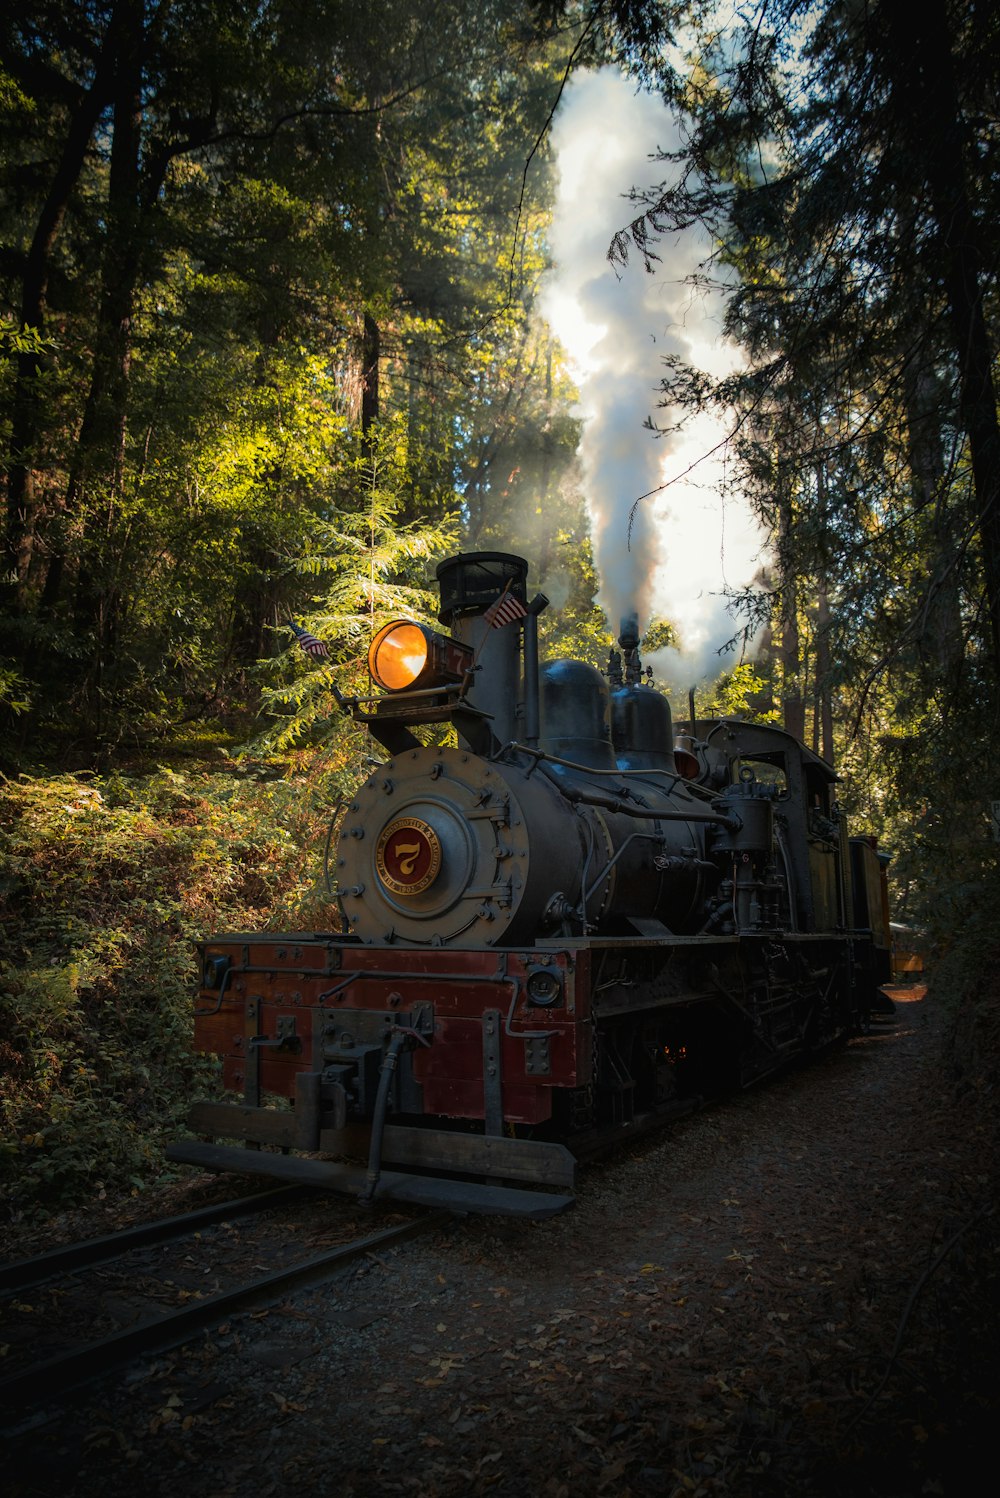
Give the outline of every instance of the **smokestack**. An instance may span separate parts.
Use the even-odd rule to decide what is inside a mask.
[[[618,643],[624,654],[631,649],[637,649],[639,643],[638,614],[634,611],[622,617],[620,624],[620,633]]]
[[[639,629],[637,612],[632,611],[621,618],[618,643],[621,651],[625,684],[632,687],[641,681],[642,673],[641,661],[639,655]]]
[[[456,555],[441,562],[436,569],[441,603],[439,618],[453,636],[474,649],[480,666],[467,698],[471,706],[488,716],[494,735],[502,744],[520,737],[524,726],[517,710],[521,694],[520,630],[513,625],[495,629],[483,618],[487,608],[505,594],[517,600],[523,609],[527,608],[526,592],[527,562],[514,554],[489,551]]]

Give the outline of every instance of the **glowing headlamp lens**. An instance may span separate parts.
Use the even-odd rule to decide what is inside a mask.
[[[419,624],[397,620],[384,627],[375,637],[369,650],[369,666],[373,678],[383,688],[390,691],[399,691],[411,686],[422,673],[427,663],[429,646],[428,633]]]
[[[369,669],[374,681],[386,691],[399,692],[415,687],[427,690],[452,683],[460,683],[470,670],[475,658],[471,646],[436,632],[429,627],[407,620],[395,620],[385,626],[375,635],[368,652]]]

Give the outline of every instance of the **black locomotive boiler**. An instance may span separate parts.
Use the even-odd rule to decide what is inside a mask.
[[[577,1154],[836,1043],[864,1027],[891,970],[884,864],[867,839],[849,839],[830,766],[782,730],[732,719],[694,723],[676,747],[668,700],[642,680],[636,629],[627,623],[606,674],[574,659],[538,663],[537,621],[548,600],[527,595],[527,563],[505,552],[456,556],[438,566],[443,634],[402,619],[377,632],[368,656],[375,693],[341,702],[387,754],[345,811],[334,857],[343,931],[220,935],[200,947],[202,981],[194,1013],[196,1046],[220,1056],[229,1100],[196,1104],[190,1125],[203,1139],[171,1145],[173,1160],[335,1186],[374,1199],[443,1203],[460,1209],[548,1214],[571,1202]],[[454,731],[448,744],[423,743],[417,729],[450,724]]]

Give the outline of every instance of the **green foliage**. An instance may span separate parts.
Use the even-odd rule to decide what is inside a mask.
[[[162,1145],[177,1126],[205,1064],[190,1054],[193,941],[215,929],[259,928],[292,923],[338,926],[319,881],[319,865],[332,803],[355,782],[358,767],[343,748],[318,760],[289,762],[280,780],[224,772],[183,775],[164,769],[148,779],[63,776],[7,783],[0,798],[0,846],[4,870],[0,956],[0,1115],[3,1121],[0,1174],[13,1207],[73,1202],[94,1193],[96,1183],[134,1184],[162,1171]]]
[[[10,355],[31,354],[41,354],[54,347],[54,340],[47,338],[36,328],[29,326],[20,326],[4,318],[0,318],[0,353],[8,359]],[[5,377],[9,377],[10,364],[0,365]]]
[[[479,497],[496,492],[491,469],[549,441],[561,419],[547,396],[530,307],[543,266],[544,149],[524,174],[574,37],[500,1],[451,0],[418,16],[404,0],[382,0],[372,12],[343,0],[289,8],[172,7],[154,22],[137,7],[121,23],[135,27],[143,78],[134,81],[107,8],[30,16],[5,39],[7,130],[0,156],[0,200],[9,214],[10,270],[0,289],[5,336],[0,418],[8,459],[7,569],[0,612],[0,661],[25,670],[28,724],[7,723],[6,765],[22,768],[24,741],[108,763],[126,741],[164,740],[198,713],[240,723],[259,703],[258,660],[278,653],[287,616],[363,612],[336,597],[368,580],[418,587],[412,561],[444,550],[457,514],[471,530]],[[357,466],[381,424],[376,529],[393,506],[391,551],[404,575],[358,551],[374,487]],[[357,562],[357,576],[329,571],[333,554]],[[105,95],[87,94],[98,60]],[[142,111],[128,114],[139,81]]]
[[[433,563],[455,550],[457,525],[446,520],[435,525],[399,524],[399,498],[408,465],[407,429],[403,419],[379,423],[369,434],[350,433],[328,504],[313,521],[300,554],[289,562],[294,572],[311,586],[311,603],[294,617],[327,645],[328,655],[319,662],[301,652],[285,622],[273,632],[284,649],[266,666],[261,704],[268,723],[254,743],[254,752],[281,752],[300,742],[330,736],[332,720],[342,720],[333,695],[334,686],[347,693],[369,690],[366,665],[368,645],[376,630],[396,616],[412,617],[436,624],[437,599],[429,584]]]
[[[646,62],[646,76],[673,93],[686,111],[685,146],[665,172],[665,185],[636,198],[636,221],[615,242],[619,257],[637,250],[656,274],[658,237],[697,219],[711,230],[728,297],[727,330],[744,350],[744,364],[718,383],[674,360],[663,389],[668,404],[722,407],[732,419],[731,467],[772,537],[770,595],[755,605],[771,624],[762,649],[773,696],[790,727],[835,746],[845,799],[858,825],[893,846],[896,906],[914,920],[955,897],[957,910],[994,865],[983,813],[993,772],[1000,652],[1000,434],[994,385],[1000,334],[997,260],[989,251],[996,215],[1000,132],[986,100],[995,90],[1000,32],[995,8],[933,0],[917,14],[894,0],[866,6],[766,0],[720,27],[717,7],[693,7],[685,73],[674,73],[675,54]],[[643,17],[647,0],[624,0],[625,16]]]
[[[677,631],[671,623],[654,617],[650,622],[641,641],[641,646],[644,653],[649,654],[677,644]]]
[[[19,715],[27,711],[30,705],[27,684],[19,671],[12,667],[0,667],[0,707],[15,715]]]
[[[780,713],[769,703],[771,696],[766,679],[753,662],[745,661],[736,664],[731,671],[723,672],[713,685],[703,692],[709,701],[695,703],[699,716],[732,716],[755,722],[777,722]]]
[[[450,0],[418,13],[407,0],[308,0],[294,7],[212,4],[165,7],[46,7],[12,20],[2,35],[0,185],[8,251],[0,281],[0,426],[7,505],[6,558],[0,583],[0,759],[9,774],[55,768],[52,778],[12,778],[0,801],[4,857],[2,972],[4,1167],[18,1201],[77,1198],[101,1178],[146,1176],[199,1071],[188,1055],[191,939],[221,927],[332,919],[314,876],[331,804],[352,787],[370,745],[337,709],[332,689],[366,690],[365,653],[372,629],[396,613],[434,619],[433,562],[466,546],[524,549],[555,606],[542,623],[550,648],[605,656],[580,498],[563,480],[576,440],[571,389],[532,306],[546,263],[547,164],[542,136],[567,62],[589,19],[495,1]],[[292,644],[288,620],[307,625],[331,650],[319,664]],[[152,763],[203,762],[228,747],[219,772],[142,771]],[[104,779],[62,775],[65,765],[102,766]]]

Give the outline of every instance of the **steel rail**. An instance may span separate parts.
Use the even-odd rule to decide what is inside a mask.
[[[309,1190],[304,1186],[294,1185],[264,1191],[120,1231],[105,1236],[58,1248],[34,1257],[0,1266],[0,1295],[32,1288],[58,1275],[70,1273],[79,1268],[112,1260],[140,1247],[154,1245],[229,1219],[248,1215],[286,1204]]]
[[[233,1313],[276,1298],[280,1293],[326,1278],[337,1266],[438,1227],[454,1219],[446,1210],[367,1236],[251,1283],[192,1304],[160,1320],[143,1324],[28,1368],[0,1382],[0,1409],[31,1406],[58,1396],[81,1385],[88,1385],[138,1357],[180,1346],[202,1327],[224,1320]]]

